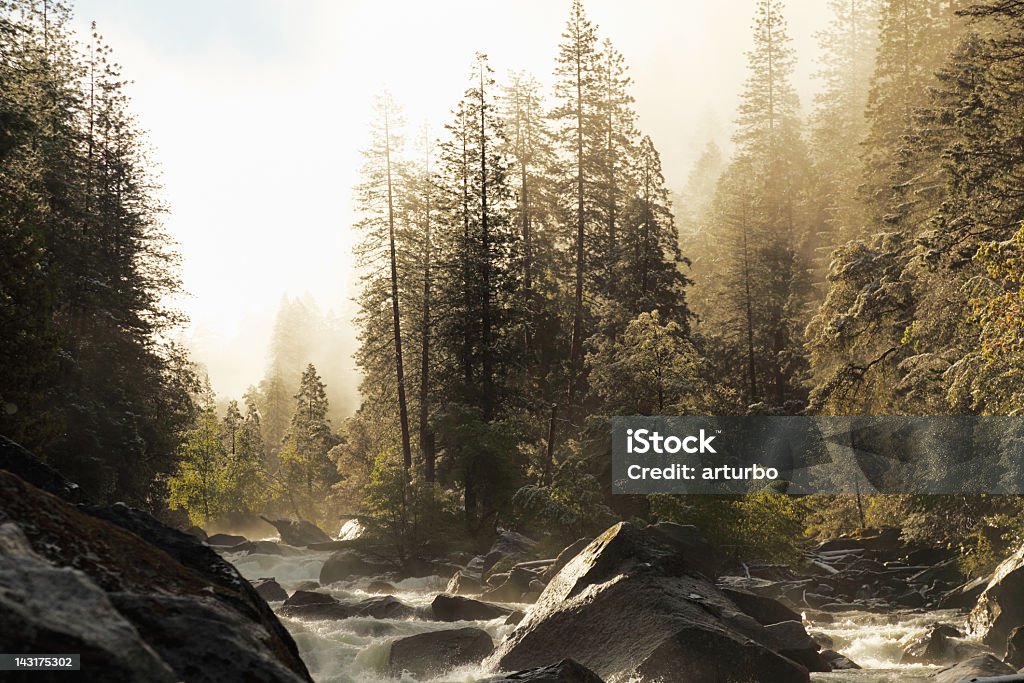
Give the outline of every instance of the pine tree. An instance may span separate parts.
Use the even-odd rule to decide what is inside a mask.
[[[635,187],[635,180],[632,176],[637,145],[633,99],[628,90],[630,83],[623,56],[615,49],[610,40],[604,39],[598,57],[600,102],[598,116],[603,142],[601,153],[596,155],[599,177],[597,184],[598,203],[602,226],[596,251],[600,256],[594,260],[600,265],[598,292],[610,299],[618,299],[617,278],[624,242],[619,233],[625,206]]]
[[[0,365],[4,380],[0,428],[76,481],[96,500],[116,499],[151,508],[163,505],[159,481],[173,471],[182,432],[189,428],[193,412],[189,393],[194,380],[182,350],[165,340],[182,318],[165,306],[178,290],[177,262],[158,220],[162,207],[154,198],[155,184],[142,135],[129,110],[120,70],[97,32],[83,52],[68,31],[69,11],[61,4],[24,2],[0,5],[2,103],[0,107],[0,218],[4,226],[0,242],[6,256],[0,303],[4,333]]]
[[[620,327],[641,313],[658,312],[663,320],[675,322],[684,333],[689,331],[689,314],[686,304],[684,287],[688,283],[681,270],[684,264],[679,245],[679,239],[661,166],[660,156],[649,136],[644,136],[638,145],[634,169],[630,170],[636,179],[636,196],[627,204],[622,221],[622,246],[616,257],[617,307],[625,316],[623,322],[613,325],[613,329]]]
[[[583,342],[589,332],[589,317],[585,309],[586,291],[594,274],[587,268],[588,234],[596,235],[599,215],[594,189],[599,178],[600,168],[595,161],[608,140],[602,135],[601,116],[601,70],[596,29],[586,16],[580,0],[574,0],[561,45],[555,73],[555,96],[558,103],[551,115],[560,125],[556,131],[556,142],[569,162],[569,174],[564,187],[566,225],[570,226],[574,268],[571,340],[570,344],[568,402],[570,410],[575,409],[583,380],[582,372]]]
[[[726,354],[718,360],[719,373],[731,377],[731,385],[745,396],[748,404],[763,403],[774,410],[797,406],[805,399],[805,359],[801,345],[809,292],[808,271],[815,249],[815,230],[807,202],[809,164],[799,125],[799,103],[790,81],[795,61],[779,0],[761,0],[757,5],[754,24],[754,47],[748,54],[750,73],[741,99],[736,136],[738,154],[719,183],[710,233],[716,245],[710,264],[705,264],[705,279],[713,293],[705,293],[702,300],[720,302],[716,310],[704,312],[722,324],[710,325],[726,342]]]
[[[470,85],[456,109],[453,122],[448,126],[449,138],[442,144],[440,178],[445,195],[439,231],[438,303],[445,312],[437,333],[440,373],[448,414],[440,420],[449,427],[449,433],[440,435],[442,443],[451,444],[451,416],[472,406],[484,430],[502,417],[516,400],[511,374],[521,351],[523,317],[518,282],[520,272],[520,234],[512,219],[512,197],[506,163],[503,157],[504,131],[497,111],[496,90],[486,56],[478,54],[471,73]],[[474,520],[487,464],[475,458],[460,465],[467,519]],[[453,459],[454,453],[446,449],[446,458]]]
[[[827,235],[823,241],[828,248],[860,236],[863,226],[863,213],[856,190],[863,181],[864,170],[859,161],[863,153],[862,144],[868,135],[869,125],[865,115],[877,48],[881,5],[879,0],[830,0],[831,22],[817,37],[822,56],[818,77],[823,81],[823,89],[816,99],[816,108],[812,119],[811,146],[819,195]]]
[[[338,476],[335,466],[328,456],[329,451],[336,443],[328,418],[328,403],[325,386],[311,363],[303,373],[298,391],[295,395],[295,408],[281,453],[281,457],[287,489],[286,494],[296,514],[300,515],[302,507],[316,515],[317,503],[328,488],[337,482]]]

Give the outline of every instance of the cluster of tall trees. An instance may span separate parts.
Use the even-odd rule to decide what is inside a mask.
[[[656,146],[639,128],[625,59],[573,1],[548,90],[527,72],[497,79],[483,53],[470,60],[466,86],[441,134],[409,129],[391,96],[380,98],[356,195],[362,276],[359,302],[361,405],[336,429],[308,331],[332,326],[298,300],[282,304],[267,375],[238,404],[217,407],[184,353],[166,340],[180,318],[164,304],[179,289],[141,136],[128,108],[119,69],[98,34],[80,48],[68,34],[68,10],[57,1],[0,0],[0,363],[0,431],[36,451],[100,499],[121,499],[155,508],[167,500],[199,521],[260,507],[311,519],[362,506],[393,532],[404,555],[422,531],[444,524],[479,532],[499,523],[539,524],[575,539],[617,515],[649,515],[700,522],[722,534],[745,528],[755,544],[813,527],[910,519],[922,536],[950,543],[1017,515],[1018,501],[879,497],[855,509],[846,501],[633,499],[610,497],[607,415],[636,413],[805,414],[1007,414],[1021,411],[1024,339],[1024,6],[1011,0],[829,0],[833,20],[820,36],[822,93],[804,110],[792,82],[795,60],[781,0],[756,1],[749,66],[730,146],[710,141],[685,184],[679,231]]]
[[[845,0],[832,2],[834,22],[822,36],[824,90],[803,133],[790,117],[789,59],[779,1],[759,2],[751,72],[739,118],[736,155],[723,173],[695,244],[708,247],[695,275],[694,307],[701,316],[700,336],[721,344],[715,375],[745,400],[747,411],[841,414],[1013,414],[1021,409],[1022,259],[1020,169],[1024,10],[1017,2],[938,0]],[[870,501],[875,520],[904,525],[938,543],[959,543],[989,524],[1020,536],[1020,524],[1005,524],[1020,504],[1008,498],[892,496]],[[849,514],[848,524],[864,523],[864,516]]]
[[[69,33],[67,7],[56,1],[5,0],[0,3],[0,289],[0,431],[41,455],[99,500],[125,500],[137,505],[160,507],[166,493],[160,482],[174,467],[179,436],[195,415],[192,396],[196,386],[187,358],[164,335],[181,320],[165,303],[178,289],[176,259],[158,222],[161,211],[140,131],[128,108],[121,71],[96,29],[81,46]]]
[[[425,486],[457,492],[471,529],[508,511],[513,493],[526,482],[550,487],[569,458],[578,451],[588,417],[601,411],[604,398],[592,376],[594,354],[615,354],[643,335],[668,348],[687,347],[689,324],[682,256],[658,153],[651,139],[639,133],[624,59],[607,39],[602,41],[579,1],[573,3],[556,64],[554,92],[545,93],[531,75],[516,72],[499,85],[483,53],[472,59],[466,90],[438,141],[420,133],[413,146],[405,145],[402,117],[389,95],[380,98],[357,199],[361,210],[363,286],[360,302],[362,405],[345,430],[363,436],[342,446],[347,463],[372,467],[383,455],[401,463],[406,487]],[[681,364],[669,359],[673,378],[658,389],[645,383],[645,404],[674,404],[679,401]]]

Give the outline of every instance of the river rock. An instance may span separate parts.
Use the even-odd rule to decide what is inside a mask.
[[[72,651],[81,655],[82,670],[102,671],[105,679],[115,681],[149,680],[159,683],[174,683],[179,677],[140,636],[137,630],[111,603],[107,595],[84,573],[74,569],[56,567],[35,553],[18,527],[12,523],[0,524],[0,641],[14,652],[59,653]],[[25,674],[26,681],[32,674]]]
[[[1017,673],[1014,669],[990,654],[983,654],[933,674],[934,683],[965,683],[976,677],[997,676],[1011,675]]]
[[[183,529],[185,533],[205,541],[208,539],[208,535],[203,528],[195,525],[193,525]]]
[[[273,541],[265,540],[248,541],[226,549],[232,553],[244,553],[248,555],[257,554],[273,555],[289,557],[293,557],[301,555],[304,552],[298,548]]]
[[[282,543],[293,546],[306,546],[310,544],[324,543],[332,541],[331,537],[314,524],[305,520],[299,520],[283,519],[273,520],[260,516],[263,520],[277,529]]]
[[[257,593],[268,602],[273,601],[283,601],[288,599],[288,594],[274,578],[260,578],[251,582]]]
[[[605,683],[602,679],[587,668],[571,659],[565,659],[554,665],[531,669],[495,678],[484,679],[481,683]]]
[[[487,603],[459,596],[440,594],[431,602],[431,612],[434,619],[442,622],[489,620],[508,616],[512,613],[510,609]]]
[[[979,597],[977,604],[968,617],[968,625],[972,635],[978,637],[995,652],[1004,652],[1008,636],[1013,629],[1024,625],[1024,546],[1010,557],[999,565],[991,577],[986,587]]]
[[[824,660],[828,663],[832,670],[850,670],[861,669],[861,667],[847,657],[833,650],[823,650],[820,654]]]
[[[820,645],[808,634],[800,620],[791,620],[765,626],[765,630],[777,641],[771,644],[772,649],[784,656],[800,664],[812,672],[828,672],[832,670],[829,664],[819,653]]]
[[[485,631],[474,628],[459,629],[428,632],[400,639],[392,643],[389,655],[389,667],[392,674],[397,677],[405,670],[419,678],[426,678],[436,676],[455,667],[478,662],[488,656],[494,649],[492,640]]]
[[[217,533],[207,537],[206,542],[212,546],[216,546],[232,548],[249,541],[246,537],[239,535],[234,535],[221,533]]]
[[[486,664],[497,670],[525,670],[570,656],[602,677],[678,680],[679,673],[685,671],[687,683],[717,683],[725,679],[771,681],[775,683],[808,683],[808,669],[760,644],[775,638],[750,616],[744,615],[711,583],[721,560],[693,528],[667,524],[638,528],[628,523],[618,523],[593,541],[554,576],[534,607],[498,647]]]
[[[957,650],[955,640],[962,637],[960,631],[950,624],[933,624],[929,631],[913,641],[905,648],[900,661],[909,664],[950,665],[970,658],[970,656],[957,656]],[[972,656],[980,653],[973,651]]]
[[[292,595],[285,600],[283,607],[308,605],[313,604],[327,604],[337,602],[337,599],[331,595],[313,590],[296,590]]]
[[[499,585],[481,594],[481,599],[499,602],[523,602],[523,596],[531,591],[531,584],[536,578],[538,574],[520,566],[514,566],[506,579]]]
[[[967,582],[943,594],[939,600],[938,605],[939,609],[972,609],[977,603],[979,597],[986,587],[988,583],[988,576],[977,578]]]
[[[1019,669],[1024,668],[1024,626],[1013,629],[1008,637],[1007,642],[1006,653],[1004,657],[1005,662]]]
[[[350,580],[357,578],[378,576],[386,573],[394,568],[391,564],[370,557],[356,550],[350,548],[333,553],[322,566],[318,581],[323,587],[335,582]]]
[[[519,559],[526,559],[532,555],[537,543],[524,535],[511,531],[501,531],[484,558],[482,571],[485,573],[501,561],[512,558]]]
[[[392,596],[378,596],[358,601],[347,602],[338,600],[329,595],[329,600],[304,601],[290,604],[286,603],[280,608],[279,613],[288,617],[327,620],[339,620],[357,617],[368,617],[376,619],[408,619],[418,614],[414,608],[401,602]]]
[[[448,584],[445,593],[453,595],[476,595],[484,591],[483,585],[479,579],[461,570],[459,570],[453,575]]]
[[[743,612],[749,615],[763,625],[789,621],[801,621],[801,615],[775,599],[734,588],[722,587],[721,591],[728,598]]]
[[[76,567],[104,592],[115,609],[133,625],[141,638],[180,679],[202,682],[244,678],[263,681],[310,681],[293,640],[252,585],[205,543],[185,533],[162,524],[146,513],[123,505],[102,506],[88,505],[72,506],[6,472],[0,470],[0,522],[12,522],[20,527],[33,550],[56,567]],[[9,647],[20,647],[17,640],[4,642]],[[220,643],[216,652],[210,651],[210,642]]]

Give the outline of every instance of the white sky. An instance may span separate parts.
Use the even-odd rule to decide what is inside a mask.
[[[148,133],[170,208],[165,224],[184,256],[183,279],[190,296],[181,305],[193,320],[187,335],[197,360],[207,364],[216,391],[234,398],[263,375],[271,323],[282,296],[311,295],[323,309],[344,310],[353,295],[350,202],[374,95],[386,86],[404,107],[411,134],[423,121],[439,129],[463,91],[473,53],[486,51],[500,80],[511,69],[526,69],[548,82],[571,0],[174,0],[78,0],[74,6],[82,37],[93,19],[132,80],[133,110]],[[660,150],[670,187],[681,188],[693,159],[712,134],[725,144],[743,80],[754,0],[584,0],[588,15],[624,54],[631,71],[641,126]],[[812,35],[828,21],[825,0],[788,0],[787,15],[799,57],[798,82],[806,107],[810,102],[816,45]]]

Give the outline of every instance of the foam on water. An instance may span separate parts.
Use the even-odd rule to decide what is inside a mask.
[[[830,624],[810,624],[807,631],[823,633],[833,639],[833,648],[864,668],[860,670],[813,675],[811,680],[832,683],[925,683],[938,667],[900,664],[900,660],[905,647],[928,631],[931,625],[937,622],[955,625],[962,630],[965,622],[965,615],[954,610],[881,614],[858,612],[834,614],[835,622]]]
[[[391,645],[396,639],[425,632],[470,627],[486,630],[496,644],[514,627],[504,625],[504,619],[445,623],[414,619],[407,620],[356,618],[341,620],[304,620],[282,617],[282,621],[292,634],[309,669],[317,683],[426,683],[406,675],[400,679],[388,677],[387,669]],[[865,669],[812,675],[812,681],[820,683],[927,683],[936,667],[899,664],[904,647],[937,622],[950,623],[962,629],[966,617],[955,611],[881,614],[855,612],[835,614],[833,623],[808,623],[808,631],[822,633],[833,639],[833,648]],[[304,551],[293,556],[227,554],[226,558],[248,579],[273,577],[290,593],[302,581],[316,581],[329,552]],[[413,607],[424,608],[446,587],[447,577],[432,576],[391,581],[394,597]],[[365,590],[373,579],[365,579],[334,584],[317,589],[343,600],[360,600],[373,596]],[[495,674],[477,664],[448,672],[428,683],[474,683]],[[529,609],[527,605],[507,605],[512,608]]]
[[[287,556],[263,554],[248,554],[228,553],[223,556],[235,566],[244,577],[250,580],[273,577],[290,593],[295,586],[304,581],[318,581],[322,566],[331,553],[308,551],[296,556]]]

